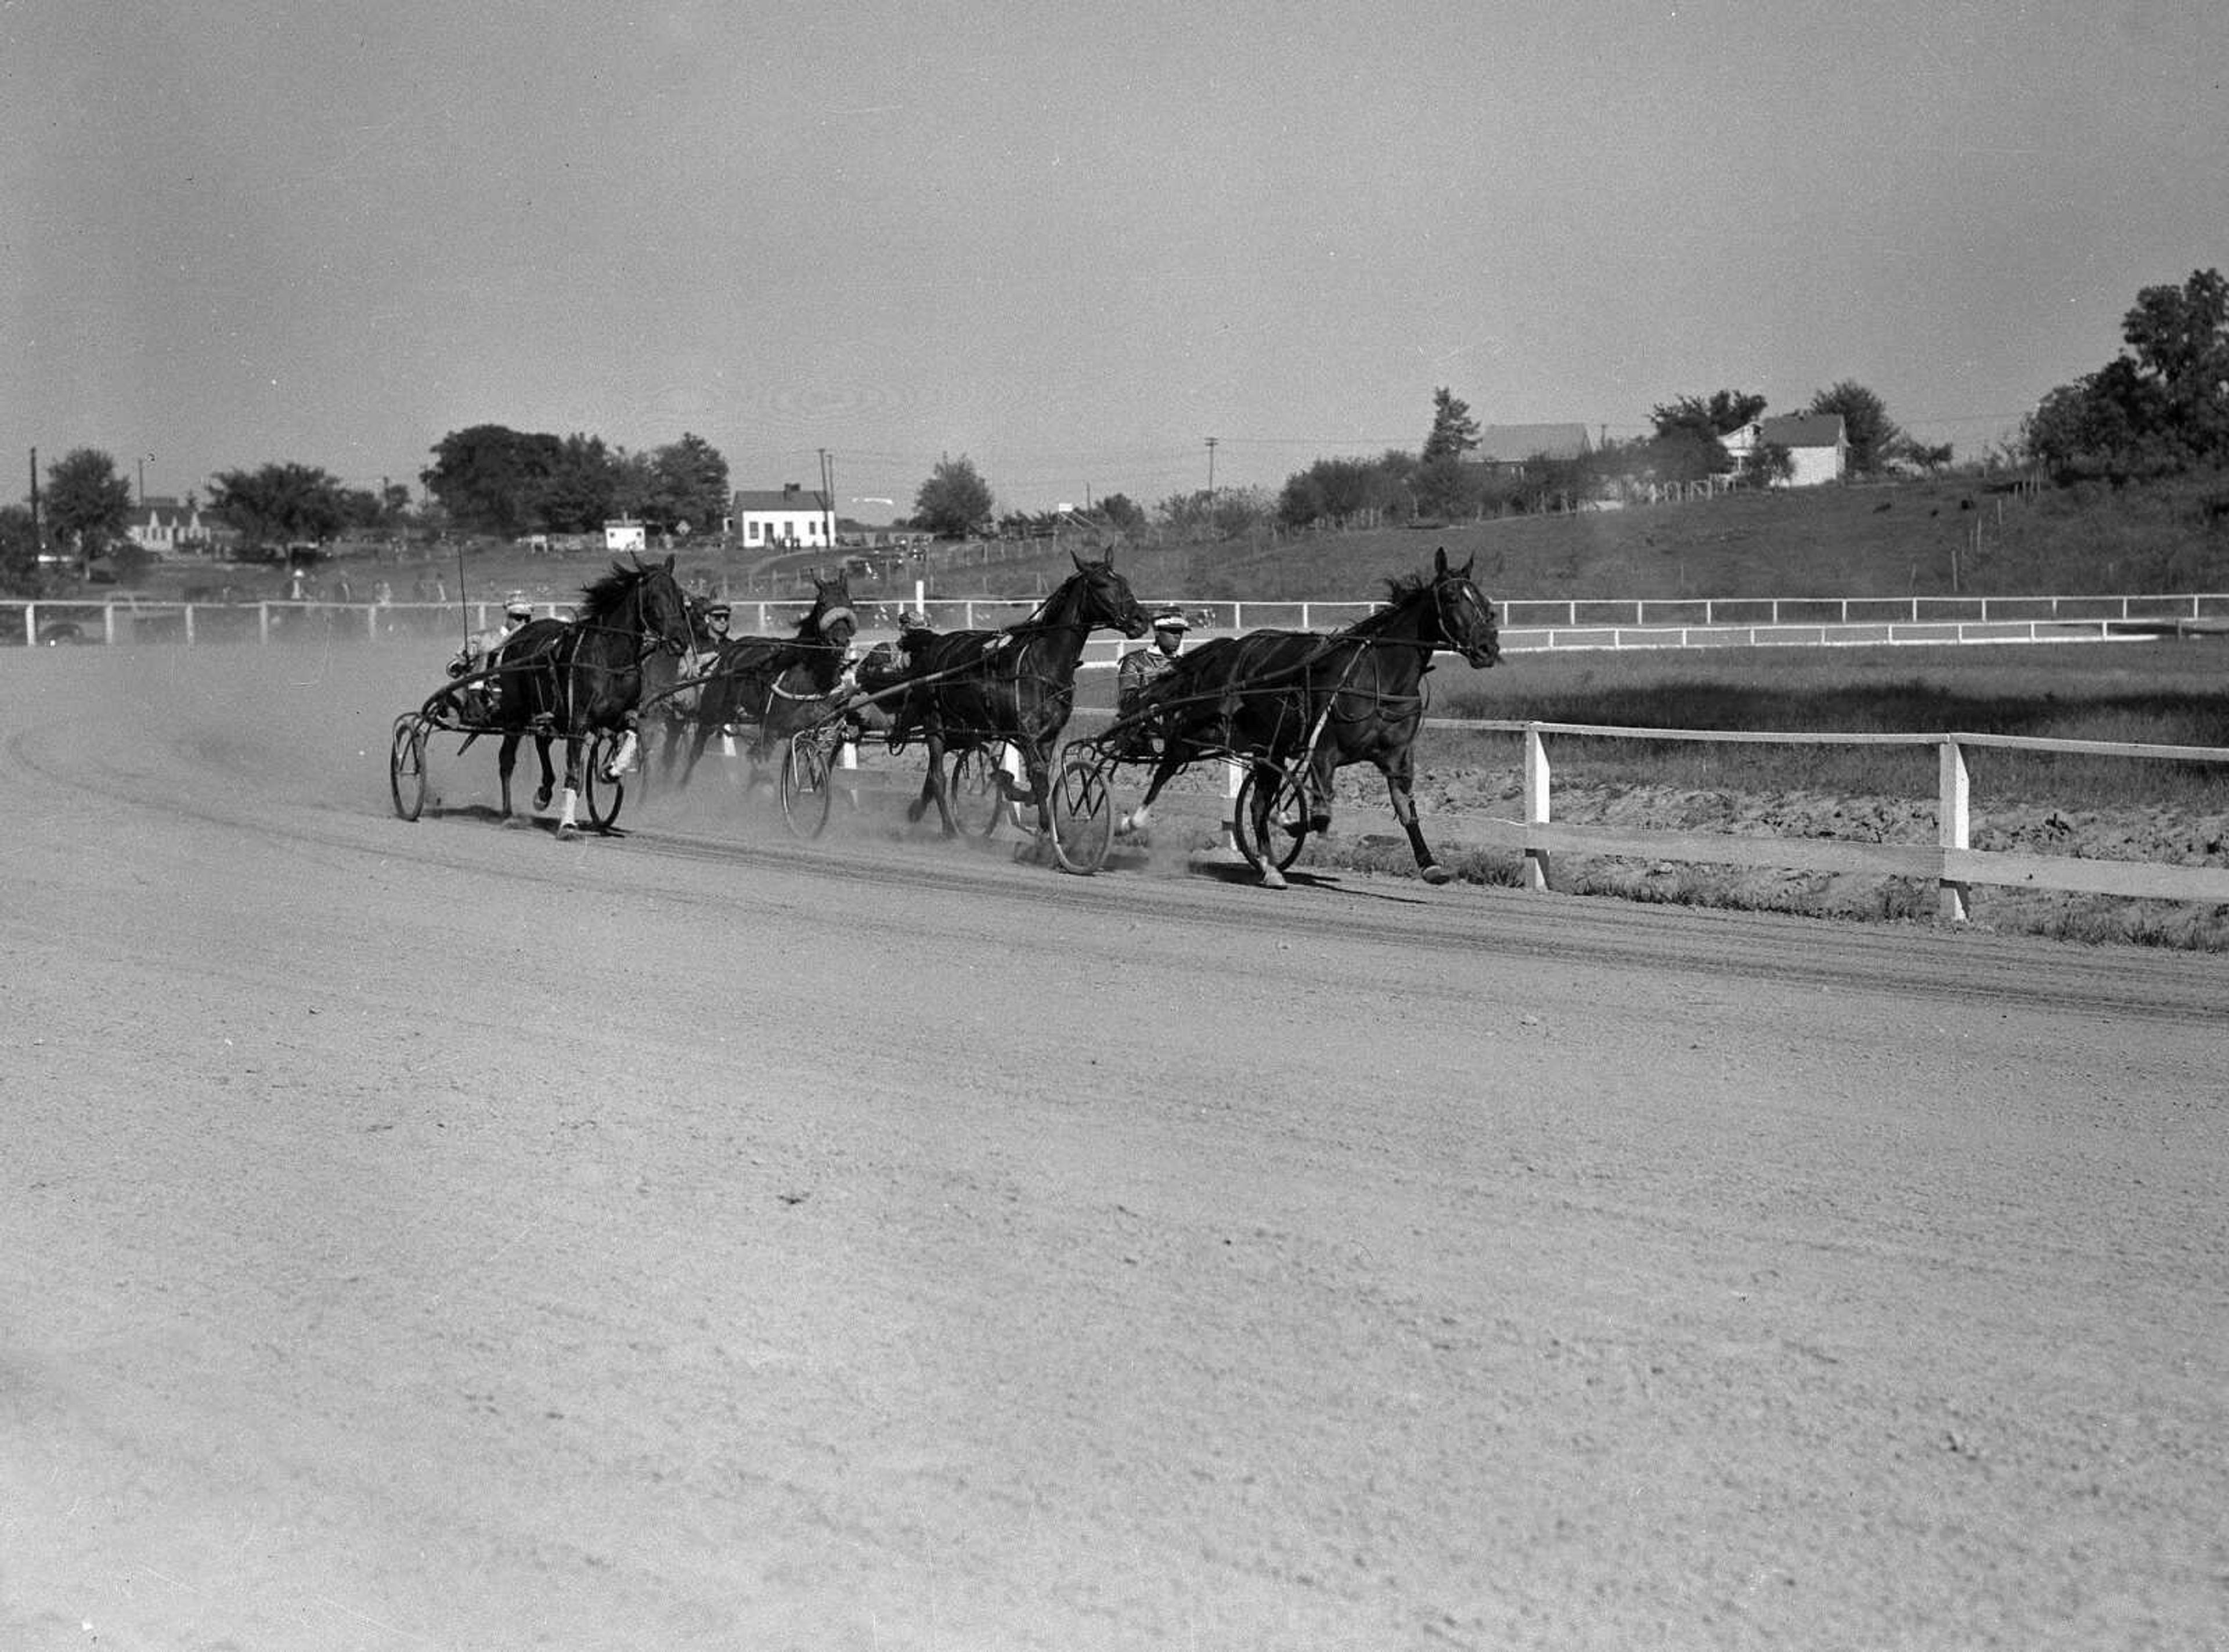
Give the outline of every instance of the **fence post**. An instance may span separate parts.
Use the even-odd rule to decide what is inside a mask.
[[[1947,851],[1969,848],[1969,777],[1961,746],[1954,736],[1944,736],[1939,747],[1938,835],[1940,847]],[[1968,921],[1968,885],[1945,877],[1939,880],[1939,914],[1946,922],[1961,922]]]
[[[259,627],[259,643],[268,645],[270,639],[270,604],[267,601],[257,603]]]
[[[1543,736],[1537,723],[1528,723],[1524,736],[1524,799],[1527,825],[1545,825],[1551,820],[1551,767]],[[1528,842],[1526,847],[1526,887],[1537,892],[1551,888],[1549,851]]]

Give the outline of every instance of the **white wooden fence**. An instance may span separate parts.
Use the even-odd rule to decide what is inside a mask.
[[[1885,876],[1933,881],[1939,887],[1941,915],[1959,922],[1968,918],[1968,890],[1972,884],[2005,886],[2229,904],[2229,867],[2192,866],[1975,850],[1971,845],[1968,750],[1978,749],[2040,751],[2123,759],[2229,763],[2229,749],[1977,734],[1808,733],[1639,728],[1496,720],[1429,719],[1431,728],[1522,735],[1525,820],[1488,821],[1482,840],[1493,846],[1519,848],[1526,857],[1528,887],[1551,889],[1551,858],[1556,852]],[[1937,840],[1934,845],[1867,843],[1710,832],[1680,832],[1558,823],[1553,819],[1551,741],[1590,738],[1695,742],[1808,745],[1934,746],[1938,751]]]

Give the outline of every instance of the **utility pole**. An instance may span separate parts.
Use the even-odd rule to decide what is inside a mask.
[[[1220,440],[1213,435],[1204,438],[1208,458],[1208,473],[1207,492],[1211,496],[1214,491],[1214,473],[1215,451]]]
[[[35,555],[44,551],[45,547],[41,522],[37,449],[34,447],[29,449],[29,466],[30,484],[29,502]]]
[[[835,548],[832,511],[832,485],[833,466],[832,454],[825,447],[817,450],[819,458],[824,518],[824,538],[826,548],[832,551]]]

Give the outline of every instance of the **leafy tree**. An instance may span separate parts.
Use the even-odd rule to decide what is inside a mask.
[[[1905,440],[1902,432],[1888,415],[1881,397],[1854,381],[1845,380],[1815,394],[1807,410],[1811,415],[1840,415],[1842,418],[1851,472],[1861,475],[1878,474],[1902,448]]]
[[[2162,425],[2193,460],[2229,453],[2229,283],[2217,269],[2194,272],[2181,287],[2156,286],[2142,289],[2123,320],[2123,337],[2142,376],[2158,388],[2162,402]]]
[[[1790,449],[1780,443],[1761,440],[1755,444],[1745,456],[1740,469],[1741,479],[1752,485],[1762,488],[1787,481],[1793,477],[1795,470],[1794,456]]]
[[[1147,524],[1147,513],[1143,508],[1121,492],[1104,496],[1094,505],[1092,512],[1118,533],[1131,537],[1142,535]]]
[[[42,593],[44,575],[37,562],[38,544],[28,505],[0,505],[0,590],[12,595],[35,597]]]
[[[1763,395],[1722,389],[1707,396],[1686,395],[1652,408],[1651,416],[1657,435],[1667,436],[1680,431],[1693,432],[1713,440],[1721,440],[1760,416],[1769,403]]]
[[[74,547],[82,562],[87,562],[103,549],[108,540],[122,535],[131,510],[132,494],[130,481],[118,474],[111,454],[82,447],[67,454],[49,466],[43,505],[46,518],[55,535]]]
[[[576,433],[564,438],[539,485],[524,491],[523,503],[541,531],[561,533],[593,533],[620,511],[614,503],[617,481],[613,456],[601,439]]]
[[[1278,496],[1277,519],[1288,527],[1305,527],[1321,522],[1340,528],[1387,509],[1397,493],[1396,485],[1380,463],[1352,459],[1319,459],[1306,470],[1288,478]]]
[[[685,432],[678,441],[659,448],[652,455],[651,467],[654,474],[653,495],[645,518],[669,532],[685,524],[691,531],[716,530],[728,512],[731,494],[729,467],[724,457],[701,437]]]
[[[361,492],[359,504],[352,507],[348,492],[338,480],[322,469],[292,462],[265,465],[258,470],[222,472],[213,479],[210,505],[221,517],[255,543],[281,545],[299,540],[323,543],[334,537],[373,497]]]
[[[2189,455],[2169,430],[2169,406],[2162,386],[2147,378],[2133,358],[2123,356],[2072,385],[2054,389],[2023,422],[2021,446],[2028,456],[2064,482],[2097,475],[2119,480],[2171,474],[2185,467]]]
[[[1690,425],[1675,425],[1648,438],[1635,455],[1640,472],[1655,481],[1668,483],[1698,481],[1728,472],[1732,461],[1715,433]]]
[[[448,434],[432,449],[436,462],[421,472],[421,479],[457,526],[466,530],[514,537],[543,527],[543,505],[551,481],[565,460],[567,446],[553,434],[521,433],[499,425],[485,424]]]
[[[1474,513],[1482,497],[1486,479],[1481,467],[1465,463],[1456,453],[1425,456],[1409,479],[1418,511],[1423,515],[1450,518]]]
[[[1443,387],[1435,390],[1433,421],[1422,451],[1422,459],[1428,464],[1436,461],[1459,461],[1462,454],[1476,448],[1481,444],[1480,428],[1467,403],[1455,397],[1450,390]]]
[[[993,493],[965,455],[958,459],[941,458],[931,476],[920,485],[915,499],[914,525],[943,537],[961,537],[978,530],[992,519],[994,508]]]

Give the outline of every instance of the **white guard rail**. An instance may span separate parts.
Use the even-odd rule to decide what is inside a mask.
[[[2120,758],[2229,763],[2229,749],[2084,741],[1965,733],[1924,734],[1802,733],[1633,728],[1499,720],[1428,719],[1429,727],[1521,735],[1526,820],[1488,821],[1482,840],[1524,852],[1529,888],[1551,889],[1551,857],[1556,852],[1898,877],[1932,881],[1939,886],[1941,915],[1956,922],[1967,920],[1969,885],[1994,885],[2229,904],[2229,867],[2190,866],[1974,850],[1969,842],[1970,805],[1966,751],[1993,748]],[[1893,845],[1708,832],[1677,832],[1559,824],[1553,820],[1551,740],[1598,738],[1690,742],[1929,746],[1938,749],[1937,841],[1933,845]]]

